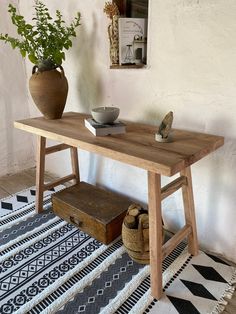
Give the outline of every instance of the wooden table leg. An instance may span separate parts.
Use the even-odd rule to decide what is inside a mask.
[[[187,184],[182,187],[183,202],[184,206],[186,224],[191,226],[192,231],[188,237],[188,245],[189,253],[193,255],[197,255],[198,253],[198,244],[197,233],[196,224],[195,213],[194,202],[192,184],[191,170],[190,167],[188,167],[181,171],[181,175],[185,176],[187,179]]]
[[[43,211],[43,202],[44,182],[45,162],[46,137],[38,136],[37,139],[36,161],[36,205],[35,203],[36,212],[39,213]]]
[[[78,152],[77,147],[71,147],[70,150],[71,157],[72,173],[75,175],[74,184],[76,184],[80,182],[79,166],[78,157]]]
[[[151,293],[154,298],[159,299],[161,298],[163,292],[162,283],[162,226],[161,203],[161,179],[160,175],[149,171],[148,174],[148,194],[149,216],[149,234],[150,266],[151,288]]]

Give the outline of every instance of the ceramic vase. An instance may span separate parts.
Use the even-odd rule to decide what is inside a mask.
[[[68,83],[63,70],[62,66],[59,66],[60,71],[56,69],[48,70],[42,72],[38,70],[38,66],[34,66],[32,71],[32,75],[29,81],[29,89],[36,106],[46,119],[61,119],[65,106],[68,92]]]

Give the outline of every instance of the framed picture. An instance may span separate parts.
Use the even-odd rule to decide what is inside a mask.
[[[146,64],[147,37],[147,19],[143,18],[130,18],[125,17],[123,18],[119,18],[119,61],[120,65]]]

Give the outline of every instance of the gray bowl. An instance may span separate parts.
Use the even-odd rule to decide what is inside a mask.
[[[91,113],[94,120],[99,123],[103,124],[112,123],[117,119],[119,115],[120,109],[116,107],[98,107],[93,109],[92,109]]]

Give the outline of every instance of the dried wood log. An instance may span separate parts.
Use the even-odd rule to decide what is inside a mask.
[[[137,225],[135,217],[130,215],[126,215],[128,216],[125,216],[124,221],[125,226],[130,229],[134,229],[137,228]]]
[[[137,217],[140,213],[139,209],[138,208],[134,208],[130,210],[129,209],[128,213],[130,216]]]
[[[135,203],[131,204],[128,208],[128,212],[133,209],[136,208],[139,210],[141,210],[141,206],[138,204]]]
[[[149,227],[149,218],[148,214],[141,214],[138,216],[139,222],[140,224],[141,222],[143,229],[148,229]]]

